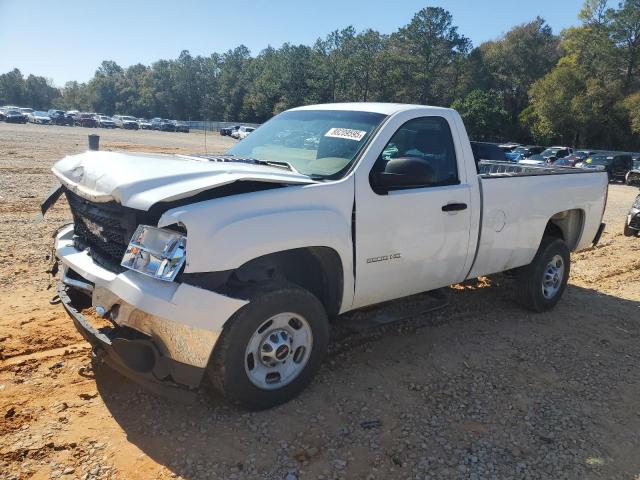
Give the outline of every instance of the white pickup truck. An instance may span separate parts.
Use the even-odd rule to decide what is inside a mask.
[[[345,312],[461,282],[466,279],[507,271],[516,279],[518,296],[524,306],[538,313],[553,307],[562,295],[569,275],[571,252],[589,247],[600,239],[608,185],[606,173],[567,168],[525,167],[505,163],[478,162],[474,156],[461,118],[454,110],[416,105],[353,103],[299,107],[276,116],[222,156],[195,156],[90,152],[61,159],[52,170],[62,184],[43,204],[43,212],[64,192],[75,222],[57,231],[55,253],[62,266],[59,296],[82,334],[93,344],[95,354],[117,370],[155,390],[191,393],[207,376],[229,401],[254,409],[266,408],[286,401],[301,391],[317,372],[328,345],[330,320],[339,322]],[[109,326],[97,329],[83,312],[93,307]]]

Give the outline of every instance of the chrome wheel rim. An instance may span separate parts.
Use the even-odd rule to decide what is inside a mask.
[[[259,388],[270,390],[281,388],[289,384],[302,372],[308,361],[313,344],[313,335],[309,324],[305,318],[298,314],[285,312],[273,316],[261,324],[253,334],[247,346],[244,358],[245,370],[250,381]]]
[[[555,255],[547,265],[544,270],[542,282],[542,290],[543,296],[547,299],[553,299],[560,289],[563,281],[565,269],[563,258],[559,255]]]

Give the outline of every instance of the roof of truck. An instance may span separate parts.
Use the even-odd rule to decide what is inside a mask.
[[[402,111],[414,109],[425,109],[425,108],[437,110],[451,110],[447,108],[419,105],[392,103],[360,102],[350,102],[348,103],[334,103],[310,105],[294,108],[291,110],[335,110],[358,111],[377,113],[389,115]]]

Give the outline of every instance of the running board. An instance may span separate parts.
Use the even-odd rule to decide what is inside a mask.
[[[386,325],[411,319],[445,308],[449,304],[448,289],[439,289],[388,302],[347,313],[341,317],[339,321],[341,326],[353,331],[361,331]]]

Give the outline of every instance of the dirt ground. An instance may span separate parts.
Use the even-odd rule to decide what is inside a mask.
[[[513,301],[509,281],[500,276],[450,288],[451,305],[445,310],[383,329],[337,336],[317,379],[299,398],[279,408],[252,414],[228,407],[202,390],[195,405],[186,406],[152,395],[105,367],[92,371],[89,350],[60,306],[48,304],[53,294],[47,272],[53,230],[70,219],[62,201],[41,221],[36,220],[41,200],[56,183],[49,169],[58,158],[85,150],[90,129],[0,124],[0,431],[0,479],[274,478],[438,479],[443,478],[570,478],[640,479],[640,240],[622,237],[623,219],[639,189],[612,184],[605,217],[608,227],[599,247],[573,255],[572,275],[567,292],[555,311],[538,315],[521,310]],[[100,131],[102,149],[157,151],[188,153],[206,151],[203,133]],[[207,136],[207,152],[222,152],[234,141],[214,134]]]

